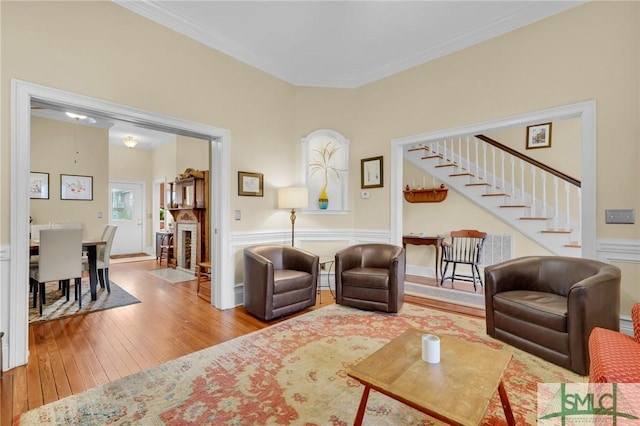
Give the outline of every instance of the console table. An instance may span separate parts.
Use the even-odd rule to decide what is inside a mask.
[[[404,235],[403,238],[403,246],[406,250],[406,244],[415,245],[428,245],[435,246],[436,253],[435,260],[435,266],[436,280],[438,284],[440,283],[439,279],[440,273],[440,246],[444,238],[445,237],[439,236],[428,236],[408,235]]]

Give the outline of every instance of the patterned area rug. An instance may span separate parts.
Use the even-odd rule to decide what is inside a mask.
[[[154,275],[164,279],[174,284],[189,281],[195,280],[196,278],[194,275],[183,271],[171,268],[164,268],[160,269],[155,269],[146,271]]]
[[[505,385],[518,425],[536,424],[536,392],[538,382],[583,382],[587,379],[485,336],[484,320],[460,316],[406,304],[398,315],[366,312],[336,305],[332,305],[195,353],[85,392],[44,406],[26,413],[15,421],[19,425],[70,424],[218,425],[223,424],[249,425],[268,424],[299,425],[345,425],[353,423],[363,389],[360,383],[346,376],[350,368],[410,327],[418,327],[436,334],[445,334],[512,353],[513,357],[505,377]],[[363,424],[376,425],[433,425],[439,422],[415,410],[376,392],[371,391]],[[483,423],[487,425],[505,424],[504,415],[497,393],[492,399]]]
[[[51,282],[46,284],[46,302],[43,306],[43,315],[40,317],[38,308],[33,308],[33,298],[30,294],[29,307],[29,322],[34,323],[56,319],[103,310],[139,303],[140,301],[112,281],[110,281],[111,294],[98,286],[97,297],[97,301],[91,301],[90,288],[88,278],[82,280],[82,307],[80,310],[78,302],[74,300],[75,294],[72,280],[69,301],[67,302],[65,297],[61,297],[61,292],[58,288],[58,282]]]

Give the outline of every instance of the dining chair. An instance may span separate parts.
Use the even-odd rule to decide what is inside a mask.
[[[441,266],[442,276],[440,282],[441,287],[445,280],[450,279],[453,285],[454,280],[458,280],[472,282],[475,292],[477,283],[483,286],[482,277],[480,273],[478,265],[480,264],[482,247],[487,236],[487,233],[474,230],[460,230],[450,232],[451,241],[449,242],[443,240],[441,244],[442,252],[442,258],[441,260],[444,264],[444,271]],[[456,268],[459,264],[468,265],[471,269],[471,275],[457,273]],[[453,266],[451,275],[447,275],[447,271],[451,263]]]
[[[100,284],[103,289],[106,285],[106,290],[110,293],[109,267],[110,263],[110,254],[117,228],[117,225],[106,225],[101,239],[106,241],[106,245],[98,247],[97,256],[97,268]]]
[[[52,225],[53,230],[54,229],[80,229],[84,230],[84,224],[80,222],[56,223],[55,221]]]
[[[106,224],[104,227],[99,239],[102,241],[106,241],[106,245],[101,245],[97,247],[96,260],[96,264],[97,274],[101,288],[106,288],[109,293],[111,292],[108,271],[110,260],[110,253],[117,228],[118,226]],[[84,271],[89,271],[88,256],[83,254],[82,259],[82,266]]]
[[[47,224],[34,224],[30,225],[30,239],[32,240],[39,241],[40,237],[40,231],[44,229],[51,229],[52,225],[51,222]],[[34,266],[38,264],[39,256],[37,255],[30,255],[29,263],[30,261],[30,266]]]
[[[39,314],[42,315],[43,305],[46,301],[46,294],[45,283],[53,281],[60,281],[64,283],[63,292],[69,301],[69,279],[75,279],[75,296],[81,308],[81,287],[82,265],[81,257],[82,247],[82,229],[46,229],[40,231],[39,246],[39,260],[37,266],[30,267],[30,285],[32,286],[34,307],[36,306],[36,301],[39,300]]]

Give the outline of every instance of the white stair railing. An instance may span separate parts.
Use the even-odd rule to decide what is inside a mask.
[[[581,194],[579,182],[561,173],[557,173],[545,166],[540,167],[536,160],[524,159],[525,156],[507,148],[502,150],[499,143],[491,143],[474,136],[467,135],[456,138],[432,141],[415,146],[408,151],[419,151],[422,159],[436,159],[436,161],[426,161],[419,166],[435,176],[433,168],[438,167],[443,170],[438,172],[441,181],[448,174],[451,179],[464,179],[457,176],[467,176],[466,180],[456,182],[466,182],[467,186],[485,186],[483,193],[487,195],[503,194],[504,203],[501,207],[524,206],[521,219],[534,219],[541,223],[541,232],[570,234],[567,245],[580,245],[581,219]],[[561,178],[564,182],[563,202],[561,205],[560,182]],[[576,218],[571,218],[571,211],[580,210]],[[548,184],[548,176],[553,173],[552,182]],[[519,174],[515,171],[519,164]],[[501,156],[496,161],[496,155]]]

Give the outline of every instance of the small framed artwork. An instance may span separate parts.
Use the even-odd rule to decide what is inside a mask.
[[[91,176],[72,175],[60,174],[61,184],[60,200],[78,200],[93,201],[93,177]]]
[[[526,149],[530,149],[551,147],[551,142],[552,122],[542,124],[529,126],[527,128],[527,132]]]
[[[29,190],[29,194],[31,199],[49,199],[49,173],[33,172],[30,173]]]
[[[383,156],[379,156],[377,157],[366,158],[361,160],[361,189],[383,187]]]
[[[263,197],[263,174],[259,173],[244,172],[238,171],[238,195],[245,196],[254,196]]]

